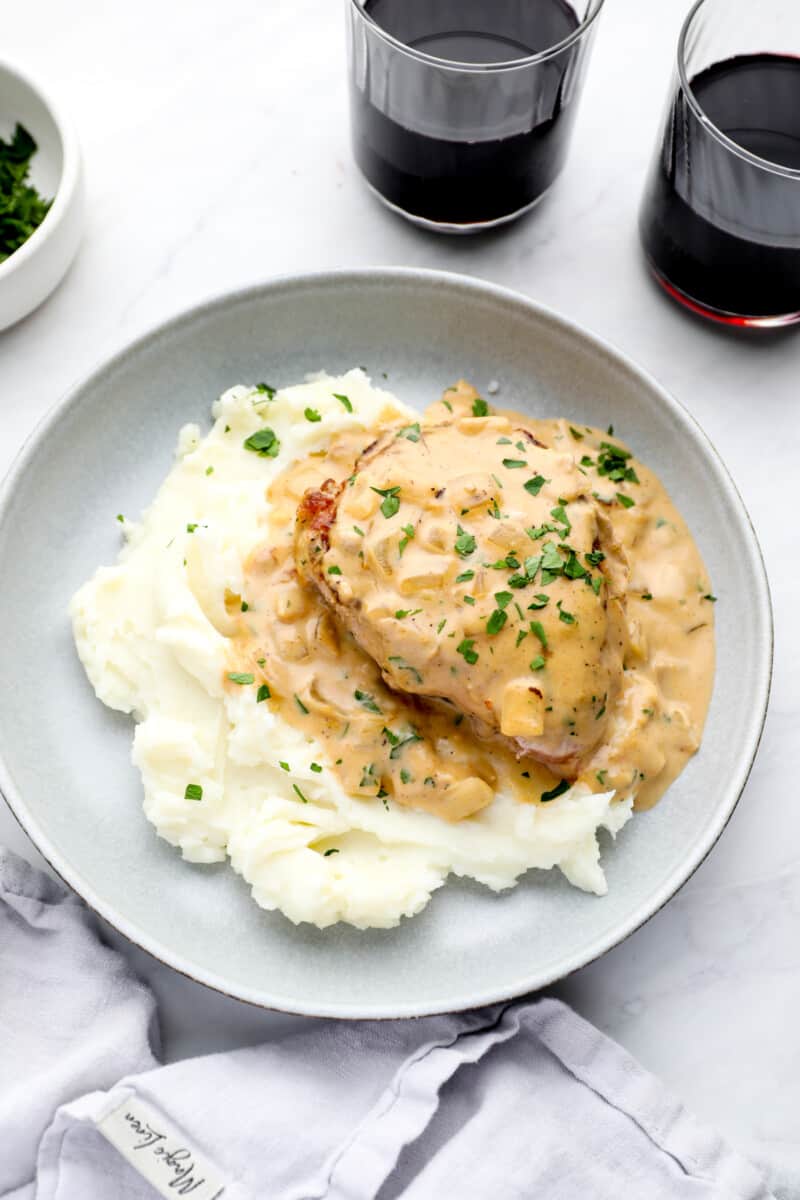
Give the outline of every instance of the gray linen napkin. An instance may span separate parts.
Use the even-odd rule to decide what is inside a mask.
[[[261,1047],[158,1066],[154,1053],[153,999],[114,952],[99,943],[93,918],[79,900],[9,852],[0,852],[0,1196],[21,1200],[152,1200],[157,1196],[194,1195],[196,1200],[411,1200],[545,1197],[549,1200],[618,1200],[621,1195],[652,1200],[770,1200],[772,1194],[758,1171],[699,1123],[624,1051],[558,1002],[547,998],[458,1015],[389,1023],[309,1022],[307,1031]]]

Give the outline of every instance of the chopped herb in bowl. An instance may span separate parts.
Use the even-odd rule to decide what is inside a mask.
[[[0,264],[23,245],[45,218],[53,201],[44,199],[29,182],[30,163],[38,148],[35,140],[21,124],[17,123],[13,136],[7,142],[0,137]]]

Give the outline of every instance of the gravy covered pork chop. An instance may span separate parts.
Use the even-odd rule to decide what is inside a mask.
[[[484,415],[479,412],[430,425],[420,422],[386,432],[360,456],[349,479],[307,491],[298,509],[295,554],[299,573],[315,585],[336,616],[377,664],[390,688],[447,704],[470,717],[479,736],[507,741],[518,758],[532,757],[566,779],[574,779],[605,733],[607,720],[621,686],[626,638],[624,607],[627,565],[588,480],[571,453],[543,446],[529,430],[504,415]],[[459,400],[474,394],[467,384],[458,385]]]

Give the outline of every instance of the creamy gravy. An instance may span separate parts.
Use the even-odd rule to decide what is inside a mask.
[[[250,671],[271,695],[263,701],[324,747],[327,763],[349,793],[429,810],[449,820],[463,819],[490,803],[496,791],[507,790],[523,803],[542,803],[564,777],[635,798],[637,809],[655,804],[699,745],[714,679],[713,606],[707,572],[688,529],[657,478],[610,435],[561,420],[533,420],[514,413],[487,412],[473,388],[461,383],[403,432],[393,418],[384,446],[356,461],[382,432],[336,437],[328,452],[292,465],[270,487],[270,535],[246,565],[244,596],[228,598],[231,612],[242,609],[232,669]],[[294,518],[304,494],[331,479],[340,484],[356,475],[340,498],[339,516],[321,567],[338,600],[369,606],[370,629],[359,629],[360,647],[307,579],[305,558],[297,571]],[[545,762],[515,756],[512,740],[535,746]],[[557,551],[568,572],[545,573]],[[434,481],[451,477],[458,474],[445,499]],[[387,635],[368,644],[375,628]]]

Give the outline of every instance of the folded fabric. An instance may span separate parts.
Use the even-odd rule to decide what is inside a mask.
[[[100,944],[92,917],[74,896],[7,852],[0,859],[0,1195],[17,1200],[153,1200],[154,1196],[194,1195],[197,1200],[432,1200],[451,1196],[472,1200],[545,1197],[549,1200],[619,1200],[620,1196],[659,1200],[769,1200],[772,1195],[759,1172],[698,1122],[624,1051],[554,999],[522,1002],[466,1014],[388,1023],[309,1022],[304,1032],[260,1047],[158,1066],[154,1054],[153,999],[114,952]]]

